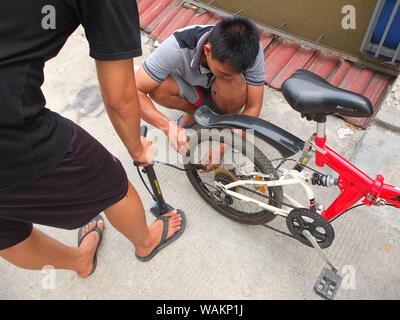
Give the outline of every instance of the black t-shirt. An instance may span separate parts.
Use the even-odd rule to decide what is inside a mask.
[[[45,108],[46,102],[41,89],[44,79],[43,69],[45,62],[58,54],[68,38],[81,23],[84,27],[90,48],[90,56],[98,60],[119,60],[141,56],[140,28],[136,1],[131,0],[0,0],[0,194],[4,194],[43,176],[56,166],[65,157],[71,137],[71,129],[63,117]]]

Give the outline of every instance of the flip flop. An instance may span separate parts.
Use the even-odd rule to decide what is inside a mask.
[[[100,214],[98,216],[93,219],[79,229],[78,234],[78,248],[82,242],[89,234],[93,232],[97,232],[99,235],[99,242],[96,249],[93,262],[93,268],[89,276],[93,274],[96,269],[97,265],[97,252],[101,244],[103,231],[99,228],[97,226],[88,231],[85,235],[82,236],[83,230],[86,227],[91,223],[94,222],[103,221],[103,225],[104,225],[104,221]]]
[[[183,115],[179,117],[176,121],[176,125],[181,127],[185,129],[189,129],[193,127],[192,126],[197,122],[192,123],[194,124],[183,126],[179,125],[180,122],[183,116]]]
[[[163,231],[160,243],[149,255],[144,257],[139,257],[137,254],[136,257],[139,261],[146,262],[150,261],[153,258],[164,248],[176,240],[184,233],[186,226],[186,217],[182,210],[177,210],[180,215],[181,215],[182,219],[180,228],[174,235],[167,239],[168,231],[170,216],[162,216],[155,221],[162,220],[163,222]]]

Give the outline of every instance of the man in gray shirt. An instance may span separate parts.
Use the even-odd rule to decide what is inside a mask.
[[[179,30],[163,42],[159,48],[153,52],[136,73],[136,79],[141,107],[141,115],[144,120],[162,130],[168,137],[170,142],[178,151],[185,145],[187,137],[186,129],[194,123],[194,114],[199,106],[206,105],[216,112],[223,114],[236,114],[244,107],[241,114],[258,117],[262,107],[264,88],[264,62],[263,51],[259,41],[259,34],[255,25],[244,17],[233,17],[224,19],[214,26],[191,26]],[[156,109],[151,99],[164,107],[180,110],[187,113],[176,121],[171,121]]]

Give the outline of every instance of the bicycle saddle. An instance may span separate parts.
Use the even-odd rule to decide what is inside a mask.
[[[308,115],[314,118],[321,116],[326,116],[327,114],[336,113],[346,116],[359,117],[370,117],[373,113],[372,105],[368,98],[356,93],[341,89],[332,85],[324,79],[312,72],[305,70],[299,70],[282,84],[282,91],[283,95],[292,108],[304,115]]]

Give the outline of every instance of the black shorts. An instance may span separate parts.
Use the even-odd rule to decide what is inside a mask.
[[[128,179],[122,164],[95,139],[72,121],[73,133],[68,151],[62,162],[45,176],[8,194],[0,195],[0,250],[12,247],[30,236],[34,223],[69,230],[77,229],[85,224],[104,210],[119,201],[127,194],[128,186]]]

